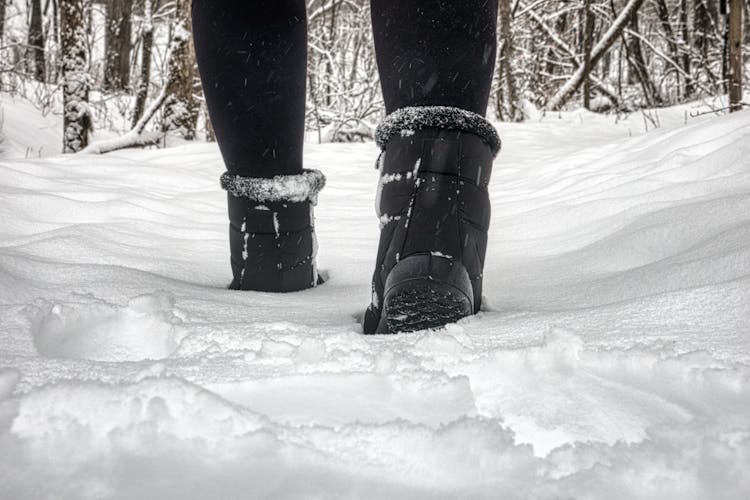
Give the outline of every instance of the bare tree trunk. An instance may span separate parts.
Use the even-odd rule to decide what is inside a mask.
[[[215,131],[213,127],[207,107],[203,105],[203,113],[205,121],[205,138],[206,142],[216,142],[216,138]]]
[[[6,14],[6,0],[0,0],[0,47],[3,41],[4,35],[4,29]]]
[[[722,35],[719,30],[718,19],[719,19],[718,4],[713,0],[695,0],[693,39],[695,47],[701,57],[701,65],[707,67],[709,59],[709,52],[712,46],[712,42],[717,45],[721,43]]]
[[[551,76],[556,75],[559,71],[559,65],[554,63],[553,48],[549,47],[545,58],[546,62],[545,67],[545,73],[547,77],[544,84],[545,92],[548,96],[550,87],[555,83],[549,81]],[[568,27],[568,13],[563,11],[559,16],[555,23],[554,30],[550,30],[548,34],[557,36],[557,33],[564,33]],[[534,16],[532,18],[541,23],[541,18]],[[534,14],[534,12],[530,10],[530,14]]]
[[[623,64],[623,54],[625,51],[624,42],[620,47],[618,51],[618,57],[617,80],[617,95],[619,100],[622,101],[622,90],[623,84],[622,86]]]
[[[140,75],[136,92],[133,119],[132,123],[134,128],[142,116],[147,102],[151,71],[151,65],[154,37],[153,14],[153,4],[151,0],[144,0],[144,17],[141,38],[141,64]]]
[[[691,75],[691,56],[690,49],[691,45],[690,40],[690,33],[688,27],[688,7],[687,0],[681,0],[680,5],[680,22],[683,50],[681,63],[685,74],[687,75]],[[690,77],[686,77],[684,98],[693,96],[695,89]]]
[[[600,71],[600,77],[606,79],[610,76],[612,68],[612,56],[611,51],[603,56]]]
[[[130,84],[130,65],[132,26],[132,0],[107,0],[106,7],[105,65],[104,70],[103,86],[105,90],[126,90]]]
[[[61,40],[64,118],[63,153],[70,153],[78,152],[89,144],[89,135],[92,129],[92,121],[88,103],[89,99],[90,79],[88,72],[86,29],[84,25],[84,0],[61,0],[60,4],[61,26]]]
[[[194,96],[195,62],[195,56],[193,46],[191,42],[190,19],[190,0],[176,0],[176,17],[171,52],[168,64],[169,68],[169,80],[167,84],[168,99],[165,101],[163,131],[179,130],[187,140],[195,139],[199,110],[199,106]]]
[[[45,48],[41,0],[31,0],[30,8],[31,12],[27,44],[29,47],[31,57],[30,58],[33,62],[33,77],[38,81],[45,82],[46,71]]]
[[[669,57],[675,62],[680,61],[680,54],[676,36],[670,20],[669,10],[666,3],[666,0],[656,0],[657,13],[669,50]],[[690,79],[686,78],[685,86],[690,85]],[[685,74],[690,75],[689,71]],[[702,0],[698,0],[699,4]]]
[[[743,11],[742,0],[730,0],[729,5],[728,34],[729,82],[729,98],[730,112],[738,111],[742,109],[742,86],[743,66],[742,62],[743,18]]]
[[[601,58],[609,49],[623,30],[629,21],[637,12],[644,0],[629,0],[624,8],[613,22],[607,31],[592,50],[591,61],[591,66],[596,65]],[[547,105],[548,109],[557,110],[566,103],[575,93],[580,87],[586,75],[582,64],[573,75],[558,91],[550,100]]]
[[[593,43],[594,17],[591,7],[591,0],[584,0],[583,5],[584,24],[583,29],[583,70],[585,75],[583,85],[583,105],[586,110],[590,109],[590,93],[591,81],[590,77],[591,67],[591,52]]]
[[[60,27],[59,0],[51,0],[52,12],[53,39],[56,45],[60,46]],[[60,73],[61,69],[59,64],[54,64],[52,68],[53,73],[50,80],[56,84],[60,81]]]
[[[694,45],[701,57],[701,64],[704,64],[708,57],[709,39],[708,32],[709,34],[711,23],[710,14],[705,0],[696,0],[694,14],[693,23]]]
[[[49,7],[52,6],[52,24],[53,32],[52,36],[54,41],[59,44],[59,23],[58,0],[47,0],[47,3],[45,4],[44,15],[49,17]]]
[[[675,61],[678,60],[679,51],[676,40],[676,35],[670,21],[670,15],[666,0],[656,0],[655,4],[657,8],[657,13],[661,25],[664,32],[666,41],[668,45],[670,54]]]
[[[330,22],[328,30],[328,40],[330,44],[328,51],[331,52],[330,47],[334,46],[334,41],[336,34],[336,21],[337,19],[339,0],[332,0],[332,5],[330,11]],[[333,92],[332,87],[332,82],[334,78],[334,73],[331,60],[329,57],[326,67],[326,75],[327,88],[326,97],[327,105],[330,106],[332,101],[332,96]]]
[[[626,47],[630,56],[629,61],[634,74],[641,85],[647,106],[661,105],[663,101],[659,92],[650,77],[648,68],[643,55],[640,39],[635,36],[629,36],[630,40]],[[636,12],[630,19],[631,30],[635,33],[639,33],[638,15]]]
[[[500,78],[498,85],[496,99],[496,114],[498,119],[506,121],[517,122],[523,121],[524,116],[519,102],[515,79],[512,71],[513,41],[511,25],[510,0],[499,0],[499,13],[501,44],[498,53],[498,62],[497,66]]]

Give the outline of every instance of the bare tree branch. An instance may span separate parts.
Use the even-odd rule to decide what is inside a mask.
[[[629,0],[628,2],[609,28],[592,50],[591,59],[590,63],[592,67],[597,64],[600,59],[610,48],[631,18],[638,11],[644,0]],[[563,106],[581,86],[586,75],[586,69],[582,64],[572,76],[547,103],[547,109],[556,110]]]

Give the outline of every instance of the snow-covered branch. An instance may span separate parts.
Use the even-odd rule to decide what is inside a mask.
[[[593,67],[600,60],[613,44],[633,15],[635,15],[642,4],[644,0],[629,0],[626,5],[599,41],[594,47],[591,52],[590,67]],[[580,65],[572,76],[557,92],[547,103],[547,109],[556,110],[563,106],[580,87],[586,77],[587,69],[584,65]]]
[[[151,119],[161,107],[164,103],[168,95],[167,88],[165,85],[160,94],[151,104],[131,130],[125,134],[117,138],[94,142],[82,151],[81,154],[102,154],[123,149],[148,146],[157,144],[162,139],[164,134],[160,132],[150,131],[145,131],[145,127]]]

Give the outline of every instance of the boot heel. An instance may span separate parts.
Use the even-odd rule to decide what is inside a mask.
[[[471,282],[465,267],[459,262],[447,257],[431,255],[413,255],[403,259],[391,270],[386,280],[382,314],[376,333],[391,333],[415,331],[424,329],[441,327],[472,314],[474,300]]]

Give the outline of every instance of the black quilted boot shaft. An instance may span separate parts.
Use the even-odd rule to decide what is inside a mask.
[[[376,206],[381,223],[381,235],[373,281],[372,302],[365,314],[363,328],[365,333],[393,333],[438,327],[479,311],[481,303],[482,278],[491,210],[487,188],[490,178],[493,160],[500,147],[500,141],[493,127],[481,116],[457,108],[425,107],[402,109],[390,115],[379,129],[376,138],[382,149],[379,165],[381,175]]]
[[[314,226],[313,207],[317,201],[317,195],[326,180],[320,172],[309,170],[300,175],[278,176],[270,179],[235,176],[228,174],[222,175],[222,185],[228,192],[230,247],[233,281],[228,288],[240,290],[251,290],[271,292],[292,292],[316,286],[319,282],[315,260],[317,249]]]

